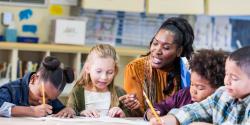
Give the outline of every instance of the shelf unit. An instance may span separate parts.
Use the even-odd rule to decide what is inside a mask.
[[[4,42],[0,42],[0,62],[6,62],[11,63],[12,68],[11,69],[11,80],[13,80],[17,79],[17,71],[18,59],[27,61],[29,60],[39,62],[41,62],[44,57],[49,55],[57,57],[64,65],[64,66],[68,66],[72,67],[75,71],[76,75],[80,73],[81,67],[84,62],[89,51],[92,47],[91,45],[78,46],[76,45],[69,45],[47,44],[36,44],[22,43]],[[119,66],[119,71],[118,75],[115,80],[115,82],[118,86],[122,86],[123,82],[123,72],[124,68],[127,63],[140,55],[144,54],[148,51],[147,50],[146,48],[124,47],[115,47],[117,52],[118,53],[120,57]],[[67,85],[62,95],[67,95],[73,86],[73,84],[68,84],[70,85]]]

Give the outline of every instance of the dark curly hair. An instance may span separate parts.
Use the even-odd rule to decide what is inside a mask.
[[[223,51],[219,51],[204,49],[200,49],[202,50],[198,50],[197,53],[193,54],[193,55],[190,61],[190,68],[192,72],[195,72],[201,76],[209,81],[209,83],[212,87],[216,87],[216,88],[221,86],[224,85],[225,67],[225,62],[227,57],[227,53]]]
[[[189,60],[193,52],[194,51],[192,46],[194,38],[194,34],[193,30],[191,26],[186,19],[179,17],[172,17],[170,18],[169,18],[164,22],[163,23],[160,27],[157,33],[161,30],[166,30],[171,31],[174,35],[174,43],[179,47],[183,47],[183,50],[181,54],[182,57],[186,57]],[[153,41],[154,37],[153,37],[150,43],[150,47]]]

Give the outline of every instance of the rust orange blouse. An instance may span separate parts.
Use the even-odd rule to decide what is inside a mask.
[[[147,108],[142,92],[145,91],[148,96],[151,100],[149,100],[153,103],[158,103],[163,100],[164,100],[169,97],[163,93],[164,88],[168,85],[167,80],[168,73],[174,69],[174,67],[169,68],[168,71],[166,71],[159,69],[152,68],[151,70],[146,69],[151,67],[147,66],[148,62],[147,63],[148,57],[141,57],[130,62],[125,68],[124,84],[124,88],[127,93],[135,93],[141,105],[140,108],[143,113],[144,113]],[[172,93],[174,93],[180,89],[180,75],[176,75],[174,79],[174,89]],[[145,86],[145,79],[147,79],[145,74],[150,74],[149,70],[150,71],[152,72],[151,82],[153,84],[150,86]]]

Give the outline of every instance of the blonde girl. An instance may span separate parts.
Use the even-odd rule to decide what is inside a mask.
[[[67,104],[67,108],[61,112],[58,116],[63,117],[73,117],[74,115],[78,115],[88,117],[98,117],[102,116],[107,115],[111,117],[124,117],[127,115],[126,110],[127,111],[119,101],[118,97],[126,94],[124,90],[114,85],[114,79],[118,72],[118,58],[117,54],[115,50],[112,46],[105,44],[100,44],[93,47],[90,51],[88,55],[84,66],[81,73],[80,77],[77,81],[71,93]]]

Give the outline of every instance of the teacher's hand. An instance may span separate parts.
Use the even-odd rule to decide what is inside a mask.
[[[119,101],[120,101],[128,108],[132,110],[137,109],[140,107],[140,103],[137,98],[135,94],[126,94],[126,95],[119,97]]]

